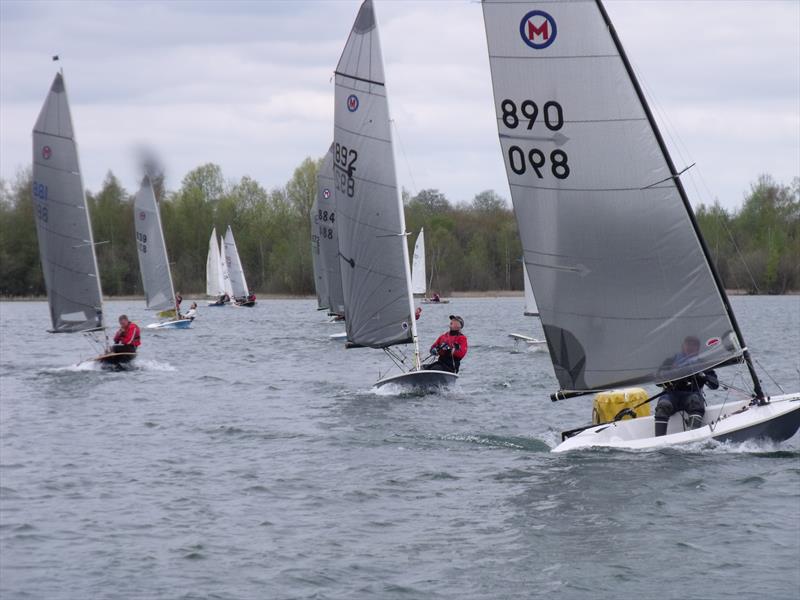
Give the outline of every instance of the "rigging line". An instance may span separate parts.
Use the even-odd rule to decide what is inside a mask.
[[[679,172],[647,186],[640,189],[644,190],[649,189],[654,187],[662,183],[679,178],[683,174],[696,165],[696,163],[692,163]]]
[[[772,376],[770,372],[766,369],[761,364],[758,360],[754,358],[754,360],[764,373],[766,373],[769,378],[778,388],[784,395],[786,392],[778,382]]]
[[[412,171],[411,166],[406,154],[404,145],[398,129],[396,119],[391,119],[390,121],[394,127],[395,132],[401,152],[403,156],[412,184],[413,188],[413,195],[416,195],[418,191],[417,185]]]

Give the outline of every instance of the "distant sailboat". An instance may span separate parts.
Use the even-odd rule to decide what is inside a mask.
[[[224,302],[225,286],[223,278],[222,263],[216,228],[212,228],[212,232],[209,241],[209,248],[207,256],[206,273],[206,294],[216,299],[207,305],[211,306],[223,306],[227,303]]]
[[[421,228],[416,240],[413,253],[411,282],[412,294],[417,295],[425,295],[427,290],[426,273],[425,241],[424,236],[424,228]]]
[[[443,299],[439,297],[438,293],[433,293],[429,295],[429,291],[432,286],[433,276],[433,269],[429,280],[426,280],[427,273],[426,262],[426,254],[424,232],[424,228],[421,228],[415,244],[413,256],[412,271],[412,290],[414,295],[423,295],[421,302],[425,304],[448,304],[449,300]]]
[[[636,449],[652,448],[710,440],[731,441],[765,438],[781,441],[793,436],[800,425],[800,393],[765,396],[732,309],[702,237],[681,180],[603,3],[554,0],[542,5],[484,0],[483,7],[499,135],[524,253],[560,390],[550,397],[555,400],[616,388],[646,384],[663,385],[736,363],[748,369],[752,383],[752,396],[707,407],[700,426],[688,429],[681,412],[670,418],[665,436],[655,436],[653,416],[623,420],[624,410],[611,422],[564,432],[556,452],[596,446]],[[681,350],[685,344],[700,351]]]
[[[85,196],[73,126],[63,75],[59,72],[54,79],[33,130],[33,176],[32,193],[35,212],[40,255],[47,294],[53,333],[67,333],[101,331],[104,327],[102,294],[90,217]],[[104,364],[123,364],[135,358],[135,353],[110,353],[107,338],[104,352],[95,359]]]
[[[319,266],[322,277],[325,281],[323,303],[332,317],[336,320],[341,320],[344,316],[344,294],[342,286],[341,266],[342,262],[339,255],[339,247],[334,189],[334,171],[333,144],[322,161],[317,180],[316,211],[313,218],[315,225],[314,235],[318,237],[319,249]]]
[[[229,276],[232,295],[236,305],[251,307],[255,305],[255,299],[249,290],[231,227],[228,226],[224,240],[225,252],[225,258]]]
[[[523,261],[522,269],[523,273],[525,306],[524,311],[524,316],[539,316],[538,308],[536,304],[526,266]],[[529,349],[534,347],[539,348],[544,348],[547,342],[527,335],[516,333],[512,333],[508,335],[515,341],[515,349],[520,343],[524,343]]]
[[[422,370],[420,361],[403,206],[398,190],[380,43],[372,0],[365,0],[361,6],[335,72],[334,193],[335,197],[348,346],[384,349],[404,372],[396,376],[383,378],[376,383],[377,388],[389,383],[401,386],[426,387],[452,384],[458,377],[455,373]],[[405,359],[390,348],[411,343],[413,352],[412,365],[405,365]]]
[[[234,298],[234,294],[231,282],[229,268],[224,241],[221,237],[220,242],[220,265],[223,283],[223,287],[224,295],[227,296],[230,302]]]
[[[180,318],[177,310],[176,299],[161,221],[159,209],[149,175],[145,175],[134,201],[134,221],[138,255],[147,310],[157,310],[169,320],[148,325],[147,328],[189,328],[193,320]]]
[[[327,278],[322,266],[322,259],[320,245],[320,236],[319,232],[320,224],[318,202],[318,198],[319,194],[317,194],[312,205],[311,214],[311,244],[312,266],[315,290],[317,298],[317,310],[328,310],[328,292],[327,287],[328,283]]]

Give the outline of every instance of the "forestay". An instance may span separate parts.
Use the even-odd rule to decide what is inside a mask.
[[[412,271],[411,288],[413,294],[426,294],[426,262],[425,251],[424,228],[421,228],[414,247],[412,266]]]
[[[244,298],[249,296],[249,291],[231,227],[228,226],[224,240],[225,250],[225,254],[232,291],[235,298]]]
[[[160,311],[175,308],[175,296],[166,247],[161,222],[159,209],[149,175],[145,176],[134,200],[134,218],[138,255],[147,309]]]
[[[83,185],[73,127],[63,76],[59,73],[55,77],[33,130],[33,174],[32,193],[42,269],[47,291],[53,332],[79,332],[103,327],[102,296],[90,219]]]
[[[527,270],[526,266],[523,262],[524,289],[525,306],[524,315],[527,316],[538,316],[539,312],[533,292],[533,290]]]
[[[603,16],[600,5],[593,1],[506,2],[486,0],[483,6],[500,140],[524,251],[556,375],[563,391],[583,391],[680,378],[740,356],[742,351],[692,221],[671,164]],[[667,368],[688,335],[700,339],[702,351],[696,358]]]
[[[217,297],[224,293],[225,290],[222,275],[220,250],[215,227],[213,228],[209,242],[209,246],[206,269],[207,281],[206,293],[208,296]]]
[[[398,194],[381,50],[372,1],[366,0],[361,6],[335,73],[334,191],[335,195],[347,332],[349,343],[378,348],[413,342],[412,298],[409,290],[410,271],[402,205]]]
[[[322,161],[317,178],[317,207],[316,212],[317,228],[315,233],[319,238],[321,272],[325,278],[327,295],[325,302],[329,312],[339,315],[344,315],[344,301],[342,284],[341,265],[339,254],[339,244],[336,217],[336,206],[334,193],[333,144]]]

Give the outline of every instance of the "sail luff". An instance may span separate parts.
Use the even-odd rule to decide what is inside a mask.
[[[602,0],[596,0],[597,5],[632,83],[646,115],[671,174],[689,218],[692,228],[699,243],[723,305],[742,349],[742,356],[746,364],[753,383],[756,398],[763,399],[765,396],[748,350],[744,337],[732,308],[723,283],[706,242],[703,236],[679,173],[668,149],[636,75]]]
[[[47,292],[53,332],[76,332],[96,329],[104,327],[103,318],[102,291],[89,210],[87,204],[77,147],[63,74],[59,72],[55,76],[32,131],[33,178],[32,199],[34,205],[40,256]]]

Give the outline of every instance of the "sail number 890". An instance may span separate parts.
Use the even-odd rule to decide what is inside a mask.
[[[548,101],[543,104],[541,112],[544,124],[550,131],[557,131],[562,128],[564,123],[563,110],[560,104],[554,101]],[[521,120],[516,103],[510,99],[505,99],[501,101],[502,120],[505,126],[511,129],[517,128]],[[539,115],[540,110],[537,104],[533,101],[528,99],[523,101],[518,108],[522,118],[527,120],[527,129],[531,130]]]

